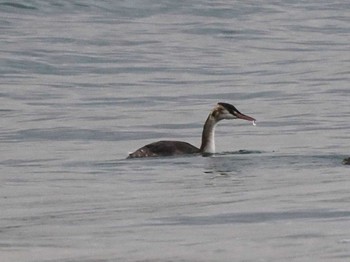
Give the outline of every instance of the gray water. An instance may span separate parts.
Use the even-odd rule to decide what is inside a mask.
[[[340,162],[350,154],[349,118],[350,72],[350,5],[348,1],[156,1],[152,0],[126,1],[50,1],[33,0],[29,1],[0,1],[0,112],[1,116],[0,145],[0,261],[71,261],[350,261],[350,169]],[[217,128],[216,139],[217,154],[210,157],[201,156],[139,160],[125,160],[128,153],[152,141],[163,139],[183,140],[199,146],[202,125],[212,107],[219,101],[233,103],[240,111],[257,119],[257,126],[238,120],[222,122]]]

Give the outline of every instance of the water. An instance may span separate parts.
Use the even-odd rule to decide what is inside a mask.
[[[303,3],[292,1],[66,1],[32,1],[0,1],[0,75],[1,79],[0,186],[0,261],[288,261],[348,261],[350,256],[350,171],[341,162],[349,153],[350,36],[349,17],[350,4],[345,1],[318,1]],[[188,157],[141,160],[125,160],[128,153],[147,143],[161,139],[184,140],[199,146],[202,125],[212,107],[219,101],[233,103],[240,111],[257,119],[257,127],[240,120],[222,122],[217,129],[216,140],[218,154],[211,157]]]

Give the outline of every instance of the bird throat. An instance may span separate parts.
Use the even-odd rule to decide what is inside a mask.
[[[217,120],[211,115],[209,115],[204,125],[203,130],[202,137],[202,141],[201,145],[200,150],[201,153],[214,154],[215,152],[215,129],[217,122]]]

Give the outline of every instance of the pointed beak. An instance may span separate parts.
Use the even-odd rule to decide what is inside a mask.
[[[246,121],[251,121],[255,122],[257,120],[251,117],[238,112],[235,112],[235,116],[239,119],[248,120]]]

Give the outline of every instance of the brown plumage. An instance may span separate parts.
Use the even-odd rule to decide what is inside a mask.
[[[178,141],[159,141],[146,145],[143,147],[130,154],[129,154],[128,158],[150,157],[161,156],[170,156],[186,154],[193,154],[200,153],[200,149],[186,142]]]

